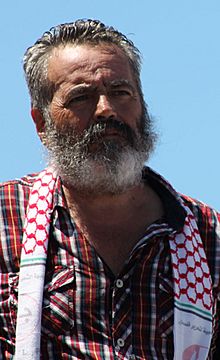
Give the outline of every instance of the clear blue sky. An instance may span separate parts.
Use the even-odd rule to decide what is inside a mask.
[[[72,0],[40,0],[36,1],[24,0],[8,0],[1,3],[0,22],[1,43],[0,60],[1,93],[0,100],[0,140],[1,164],[0,181],[19,177],[27,173],[38,171],[44,167],[42,148],[35,132],[30,113],[30,103],[22,69],[22,57],[26,48],[34,43],[40,35],[54,25],[79,18],[98,18],[109,25],[113,25],[132,39],[142,52],[143,58],[142,80],[145,99],[149,106],[150,113],[155,119],[156,128],[161,136],[156,150],[150,161],[151,166],[169,180],[178,191],[199,199],[220,210],[219,186],[220,182],[220,167],[219,163],[220,149],[220,47],[219,43],[220,29],[220,0],[186,0],[182,1],[170,0],[138,0],[134,1],[114,0],[109,1],[99,0],[76,1]]]

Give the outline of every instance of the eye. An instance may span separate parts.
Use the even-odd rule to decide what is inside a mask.
[[[111,91],[111,95],[117,97],[127,97],[125,96],[129,97],[133,94],[130,93],[132,92],[126,89],[114,89]]]
[[[69,100],[67,105],[71,105],[73,103],[77,104],[78,103],[83,102],[87,100],[88,100],[89,96],[88,94],[80,94],[82,95],[77,95],[73,97]]]

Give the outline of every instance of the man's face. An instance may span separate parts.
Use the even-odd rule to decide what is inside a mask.
[[[137,172],[140,180],[142,166],[150,147],[150,139],[146,140],[146,125],[140,98],[130,65],[127,59],[120,49],[103,45],[98,47],[84,46],[68,46],[55,49],[49,61],[48,68],[48,78],[55,86],[55,92],[47,114],[46,140],[52,162],[67,182],[79,189],[91,192],[94,187],[99,188],[99,193],[112,175],[116,179],[120,166],[122,179],[126,167],[126,173]],[[124,186],[118,186],[121,179],[116,186],[118,190],[109,189],[110,193],[121,191]],[[137,174],[129,181],[130,186]],[[131,161],[132,156],[135,160]],[[101,183],[98,179],[102,179]]]
[[[139,127],[137,121],[140,117],[142,109],[140,99],[130,66],[126,57],[117,47],[105,47],[103,45],[98,47],[84,46],[72,46],[60,47],[54,51],[48,66],[48,79],[55,84],[56,90],[53,97],[50,108],[50,114],[58,128],[64,124],[74,125],[77,132],[79,134],[91,125],[104,118],[114,117],[135,130]],[[105,135],[111,137],[118,135],[108,133]]]

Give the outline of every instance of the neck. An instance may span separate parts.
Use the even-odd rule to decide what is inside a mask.
[[[163,214],[163,210],[161,201],[157,194],[146,184],[142,183],[120,194],[115,195],[109,194],[88,197],[80,193],[69,187],[64,187],[64,190],[71,215],[84,237],[96,250],[116,275],[119,272],[134,246],[143,235],[149,225],[159,219]]]
[[[134,187],[129,188],[127,191],[119,194],[84,195],[83,193],[77,191],[69,186],[64,186],[64,191],[70,211],[75,220],[76,218],[81,225],[85,222],[94,226],[99,227],[107,224],[110,226],[115,226],[118,222],[121,226],[123,222],[127,223],[129,219],[134,217],[134,215],[142,209],[144,209],[146,215],[149,219],[149,222],[154,220],[159,217],[162,212],[162,205],[160,200],[156,193],[144,182],[140,182],[140,184]]]

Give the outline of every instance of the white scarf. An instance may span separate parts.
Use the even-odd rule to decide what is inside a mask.
[[[170,237],[169,241],[170,245],[173,272],[174,284],[174,360],[205,360],[208,354],[212,335],[212,287],[210,274],[203,246],[194,216],[188,207],[182,204],[187,214],[183,230]],[[53,208],[53,195],[56,177],[52,170],[46,168],[38,177],[34,183],[29,200],[24,231],[20,265],[20,274],[18,292],[18,311],[17,316],[15,360],[40,360],[41,322],[44,282],[46,264],[51,212]]]

